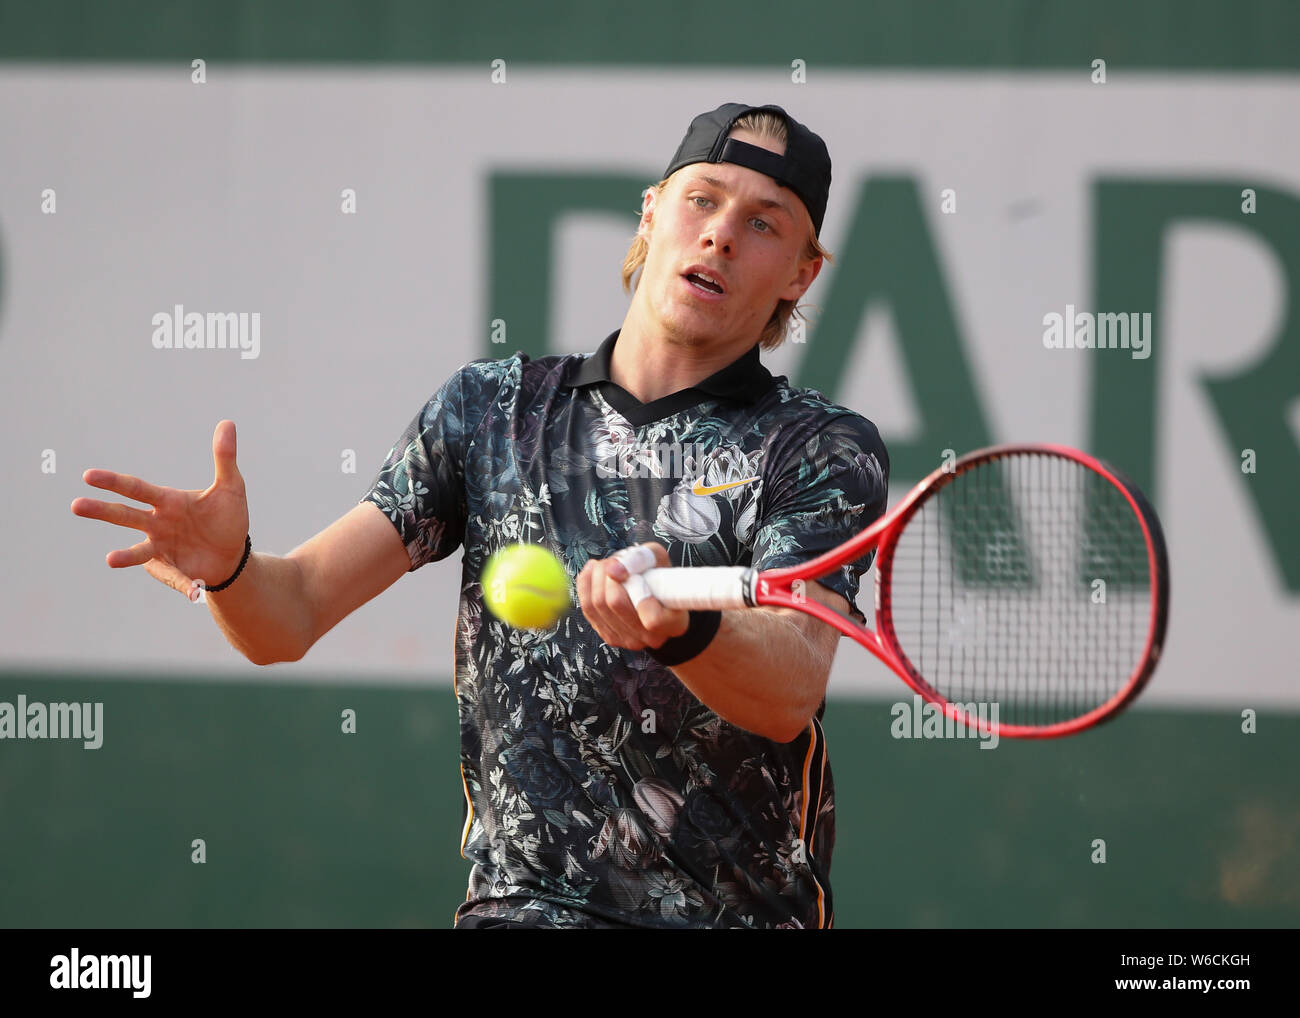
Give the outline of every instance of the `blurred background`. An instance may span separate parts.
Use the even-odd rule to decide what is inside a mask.
[[[0,739],[0,925],[11,927],[449,926],[467,885],[451,651],[460,555],[417,571],[343,622],[298,663],[254,668],[227,644],[207,612],[137,570],[108,570],[103,556],[135,538],[69,512],[90,466],[187,489],[210,484],[215,423],[235,420],[256,550],[285,554],[352,508],[409,420],[450,373],[473,357],[593,350],[626,313],[618,276],[645,186],[658,180],[692,116],[726,101],[780,104],[827,140],[835,171],[822,239],[836,256],[812,289],[809,329],[764,362],[876,421],[891,451],[893,500],[953,451],[1014,440],[1065,442],[1105,457],[1145,488],[1164,519],[1174,589],[1166,655],[1141,703],[1113,723],[1074,739],[1041,743],[893,740],[890,711],[905,687],[859,647],[841,646],[825,720],[839,808],[832,877],[838,926],[1294,926],[1300,923],[1300,540],[1295,502],[1300,491],[1300,13],[1288,3],[871,3],[549,4],[83,2],[0,0],[0,472],[6,480],[0,596],[0,702],[102,702],[103,744]],[[1082,311],[1152,313],[1153,355],[1045,348],[1044,316]],[[159,349],[155,315],[257,314],[255,349]]]

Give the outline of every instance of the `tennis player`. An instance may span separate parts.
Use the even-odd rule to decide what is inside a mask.
[[[464,547],[455,667],[466,810],[460,850],[471,865],[467,898],[455,915],[456,928],[655,927],[815,928],[832,925],[833,788],[821,718],[838,633],[804,614],[775,608],[692,613],[667,609],[652,597],[632,604],[617,551],[638,543],[652,547],[659,566],[746,565],[767,569],[800,563],[843,542],[882,515],[887,501],[888,457],[875,426],[861,416],[769,373],[759,354],[782,343],[795,308],[829,256],[819,242],[832,170],[825,144],[779,107],[727,104],[695,118],[660,182],[645,191],[639,227],[622,272],[633,299],[623,323],[591,354],[476,361],[455,372],[410,422],[357,508],[284,558],[252,552],[233,422],[221,421],[213,438],[217,480],[206,492],[181,492],[103,471],[87,471],[86,482],[154,505],[153,513],[79,498],[73,512],[145,531],[150,539],[107,557],[111,566],[137,565],[184,593],[202,577],[212,613],[232,644],[256,664],[298,660],[334,625],[405,574]],[[517,540],[546,545],[561,557],[574,580],[578,604],[550,632],[512,630],[485,611],[479,574],[492,551]],[[808,587],[805,595],[860,617],[854,601],[870,556]]]

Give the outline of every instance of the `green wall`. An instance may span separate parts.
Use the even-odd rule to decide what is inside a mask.
[[[458,852],[462,816],[454,700],[450,687],[381,688],[340,685],[266,685],[182,678],[100,679],[9,674],[0,675],[0,701],[103,701],[105,742],[97,751],[57,741],[0,740],[0,927],[447,927],[464,893],[468,869]],[[830,702],[826,726],[837,789],[838,838],[831,873],[839,928],[1048,926],[1211,927],[1300,926],[1300,790],[1300,717],[1260,713],[1257,735],[1244,735],[1237,714],[1134,711],[1090,734],[1054,742],[1012,742],[984,751],[976,741],[908,741],[891,739],[889,703]],[[357,711],[357,734],[340,733],[340,711]],[[190,842],[206,839],[207,863],[192,863]],[[1106,840],[1107,863],[1091,863],[1094,838]]]
[[[241,0],[121,0],[109,5],[75,0],[0,0],[0,60],[177,61],[371,62],[488,64],[493,60],[598,66],[653,65],[789,68],[793,59],[805,59],[812,75],[820,67],[892,67],[986,69],[1086,68],[1098,57],[1117,68],[1234,69],[1280,70],[1300,68],[1300,9],[1286,0],[1254,0],[1247,5],[1215,0],[1097,0],[1091,3],[1064,3],[1053,0],[981,0],[975,3],[895,0],[812,2],[793,6],[756,0],[715,0],[705,8],[690,0],[659,0],[648,23],[646,8],[597,0],[465,5],[414,0]],[[729,45],[720,44],[718,32],[730,30]]]

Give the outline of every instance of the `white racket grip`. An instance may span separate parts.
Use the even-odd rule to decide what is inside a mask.
[[[654,568],[631,578],[624,584],[635,603],[645,596],[645,591],[632,581],[641,581],[652,595],[667,607],[677,609],[704,610],[743,608],[753,605],[754,570],[746,567],[706,567]]]

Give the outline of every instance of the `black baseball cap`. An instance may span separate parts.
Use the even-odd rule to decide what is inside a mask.
[[[795,193],[804,202],[819,236],[825,212],[831,178],[831,162],[825,141],[776,105],[752,106],[736,103],[726,103],[714,110],[695,117],[662,178],[666,178],[684,166],[700,162],[729,162],[764,173]],[[769,112],[780,116],[787,123],[788,135],[784,155],[728,137],[737,120],[751,112]]]

